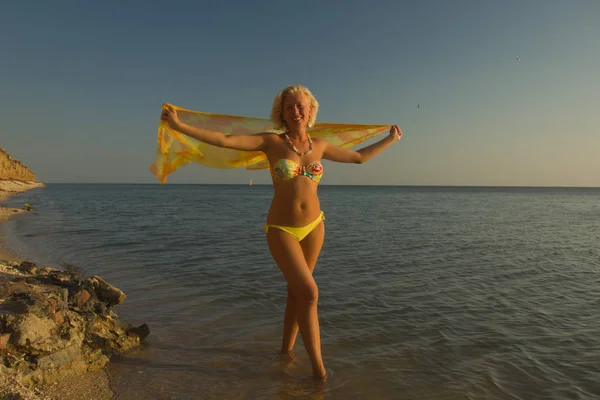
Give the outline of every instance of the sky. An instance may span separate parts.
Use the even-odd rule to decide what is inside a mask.
[[[0,14],[0,146],[30,167],[40,181],[48,183],[157,183],[148,169],[156,153],[157,126],[162,102],[204,112],[268,118],[273,99],[282,88],[295,83],[309,87],[321,105],[317,119],[322,122],[378,124],[399,124],[404,134],[402,140],[365,164],[357,165],[324,162],[324,185],[600,186],[600,4],[597,0],[535,0],[293,1],[107,1],[64,1],[48,2],[1,2]],[[270,184],[269,171],[221,170],[191,164],[170,175],[167,183],[241,183]]]

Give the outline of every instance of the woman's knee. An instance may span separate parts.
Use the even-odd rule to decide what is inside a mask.
[[[318,300],[318,288],[314,280],[312,283],[308,283],[300,285],[293,290],[292,291],[295,298],[297,302],[306,305],[316,305]]]

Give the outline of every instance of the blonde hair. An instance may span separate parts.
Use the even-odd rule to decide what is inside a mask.
[[[285,130],[285,123],[282,116],[283,103],[286,95],[300,93],[305,95],[308,99],[310,104],[311,114],[307,126],[310,127],[314,126],[319,106],[318,102],[309,89],[300,85],[291,85],[279,92],[275,98],[273,104],[270,117],[271,121],[273,121],[275,129],[280,130]]]

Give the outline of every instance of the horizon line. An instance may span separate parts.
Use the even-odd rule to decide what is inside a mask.
[[[449,188],[571,188],[594,189],[600,189],[600,186],[574,186],[562,185],[556,186],[534,185],[454,185],[432,184],[319,184],[319,186],[354,186],[377,187],[426,187]],[[156,185],[160,186],[177,185],[216,186],[273,186],[273,183],[255,183],[251,185],[247,183],[187,183],[183,182],[177,183],[168,183],[162,184],[157,182],[153,183],[133,182],[38,182],[46,185],[46,184],[99,185]]]

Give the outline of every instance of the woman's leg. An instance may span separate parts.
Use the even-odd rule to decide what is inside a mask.
[[[300,243],[290,234],[278,229],[268,229],[267,240],[270,251],[276,263],[284,275],[290,289],[294,296],[296,304],[296,319],[308,354],[312,364],[313,375],[320,378],[325,377],[326,373],[322,360],[320,338],[319,324],[317,311],[318,289],[307,263]]]
[[[281,352],[285,354],[293,350],[297,335],[299,329],[296,316],[296,300],[292,291],[288,284],[287,295],[287,300],[284,319],[282,346]],[[324,224],[321,223],[308,235],[300,242],[304,257],[311,274],[314,272],[314,269],[324,241]]]

